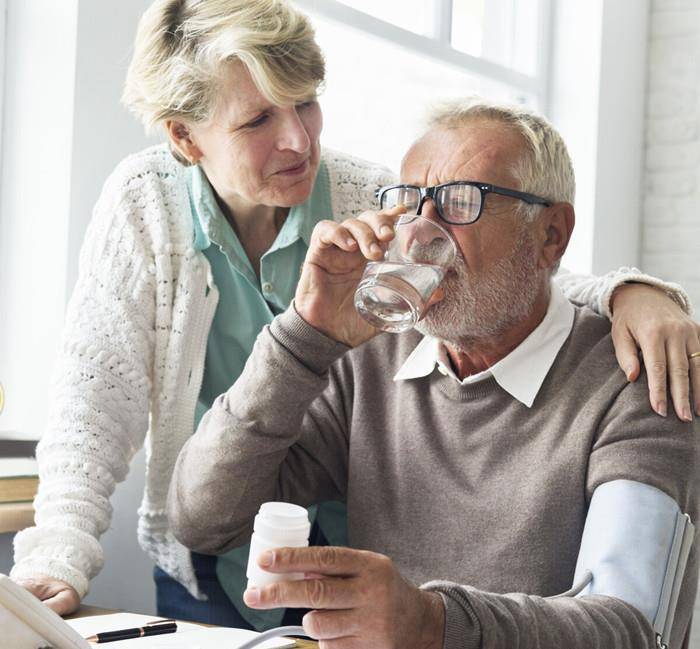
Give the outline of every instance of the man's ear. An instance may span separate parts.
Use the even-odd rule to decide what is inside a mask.
[[[203,155],[196,143],[192,135],[190,128],[183,122],[175,120],[166,120],[165,125],[167,133],[172,145],[185,159],[189,160],[191,164],[197,164]]]
[[[573,206],[566,202],[558,202],[543,210],[538,220],[538,232],[540,237],[541,245],[538,267],[542,269],[552,268],[563,256],[569,243],[575,224],[575,212]]]

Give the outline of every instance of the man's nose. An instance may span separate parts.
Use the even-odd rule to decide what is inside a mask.
[[[417,210],[417,214],[436,222],[441,224],[441,219],[438,213],[435,203],[433,199],[429,197],[425,197]]]
[[[418,243],[422,245],[429,245],[433,240],[442,238],[440,231],[426,225],[418,219],[415,223],[415,228],[413,233],[413,239]],[[416,213],[426,219],[444,227],[436,208],[434,201],[426,196]]]

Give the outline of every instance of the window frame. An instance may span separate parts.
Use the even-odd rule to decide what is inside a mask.
[[[452,0],[434,0],[434,19],[431,24],[431,36],[421,35],[349,6],[338,0],[296,0],[297,5],[319,16],[357,29],[384,41],[442,63],[455,66],[464,71],[512,88],[517,93],[534,97],[537,109],[544,114],[549,113],[550,93],[553,0],[540,0],[535,74],[529,75],[483,58],[474,56],[456,49],[451,44],[452,22]],[[496,0],[514,5],[517,0]],[[495,0],[488,0],[487,9],[493,6]]]

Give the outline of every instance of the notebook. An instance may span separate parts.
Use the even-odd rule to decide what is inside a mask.
[[[107,649],[234,649],[257,635],[251,631],[228,628],[206,628],[192,623],[178,622],[178,629],[175,633],[107,643],[100,645],[89,644],[84,638],[100,632],[139,627],[157,619],[152,616],[124,613],[111,614],[64,620],[27,591],[16,584],[5,575],[0,574],[0,628],[4,645],[16,649],[93,649],[98,646],[103,646]],[[258,645],[263,649],[293,648],[295,642],[291,640],[277,638]]]
[[[25,502],[32,502],[37,492],[39,479],[37,461],[33,458],[4,457],[0,456],[0,503]]]
[[[91,645],[85,640],[59,616],[23,588],[16,584],[5,575],[0,574],[0,626],[6,646],[16,649],[91,649]]]
[[[130,640],[112,642],[104,644],[105,649],[234,649],[259,634],[252,631],[222,627],[206,628],[192,623],[178,622],[178,629],[175,633]],[[151,616],[126,613],[118,613],[109,615],[104,615],[67,620],[68,624],[82,636],[87,637],[96,633],[143,626],[158,619]],[[277,638],[260,644],[261,649],[281,649],[295,646],[293,640]]]

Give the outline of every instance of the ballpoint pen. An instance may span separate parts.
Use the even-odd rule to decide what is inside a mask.
[[[162,634],[173,633],[177,630],[177,624],[171,619],[147,624],[141,627],[105,632],[96,634],[85,639],[93,643],[103,643]]]

